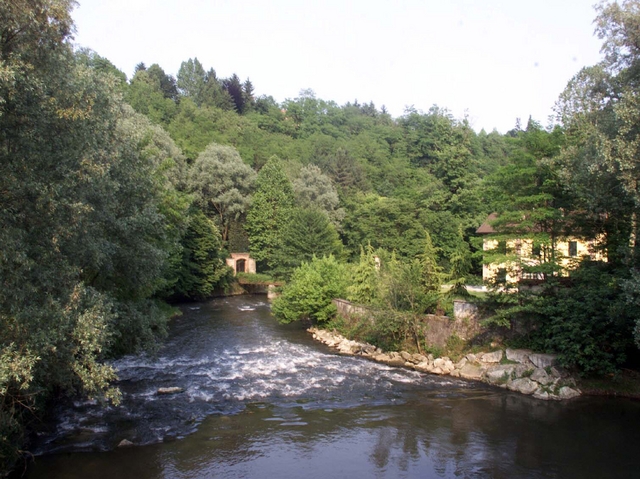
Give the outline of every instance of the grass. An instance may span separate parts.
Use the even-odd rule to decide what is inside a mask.
[[[276,282],[272,277],[266,274],[258,273],[237,273],[236,277],[239,283],[244,284],[272,284]]]

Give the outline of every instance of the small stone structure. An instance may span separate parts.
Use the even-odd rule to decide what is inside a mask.
[[[254,259],[250,257],[250,253],[231,253],[231,257],[226,259],[226,264],[234,270],[234,276],[238,273],[256,273],[256,264]]]

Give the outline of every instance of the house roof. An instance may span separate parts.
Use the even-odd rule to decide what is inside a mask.
[[[497,213],[491,213],[487,218],[485,221],[476,231],[477,234],[487,234],[496,233],[496,231],[491,225],[491,223],[497,219],[498,217]]]

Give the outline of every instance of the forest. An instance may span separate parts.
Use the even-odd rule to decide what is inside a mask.
[[[120,355],[154,350],[162,343],[176,301],[203,300],[230,289],[235,280],[224,259],[232,252],[249,251],[257,261],[259,273],[286,283],[272,310],[281,321],[329,321],[333,314],[329,299],[339,296],[377,308],[377,330],[360,332],[383,346],[399,333],[410,334],[418,314],[447,311],[453,294],[466,294],[465,285],[482,282],[482,240],[475,232],[491,212],[499,214],[494,226],[502,240],[535,234],[535,242],[551,250],[559,237],[597,238],[607,262],[586,259],[565,272],[555,256],[533,268],[546,279],[541,290],[506,293],[504,284],[488,296],[492,324],[506,329],[514,318],[525,318],[535,326],[523,342],[536,350],[559,353],[564,364],[588,375],[612,374],[625,365],[640,345],[640,189],[640,1],[630,0],[597,6],[596,33],[602,41],[603,61],[575,73],[556,103],[557,123],[545,126],[530,118],[506,133],[474,131],[467,120],[454,118],[446,108],[434,105],[427,112],[411,109],[394,119],[383,106],[355,101],[342,105],[318,98],[310,89],[280,103],[268,95],[256,96],[250,79],[219,78],[213,67],[190,57],[182,62],[175,79],[159,65],[140,62],[130,78],[97,52],[72,46],[72,0],[0,2],[0,470],[18,458],[26,427],[60,396],[78,394],[117,404],[116,373],[108,361]],[[494,251],[491,258],[506,258],[514,252]],[[442,284],[451,284],[451,294],[442,293]]]

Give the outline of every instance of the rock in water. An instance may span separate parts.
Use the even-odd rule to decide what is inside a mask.
[[[165,388],[160,388],[157,390],[157,394],[160,395],[174,394],[184,392],[184,389],[180,387],[167,387]]]
[[[118,445],[117,447],[129,447],[134,445],[134,443],[126,439],[123,439]]]

